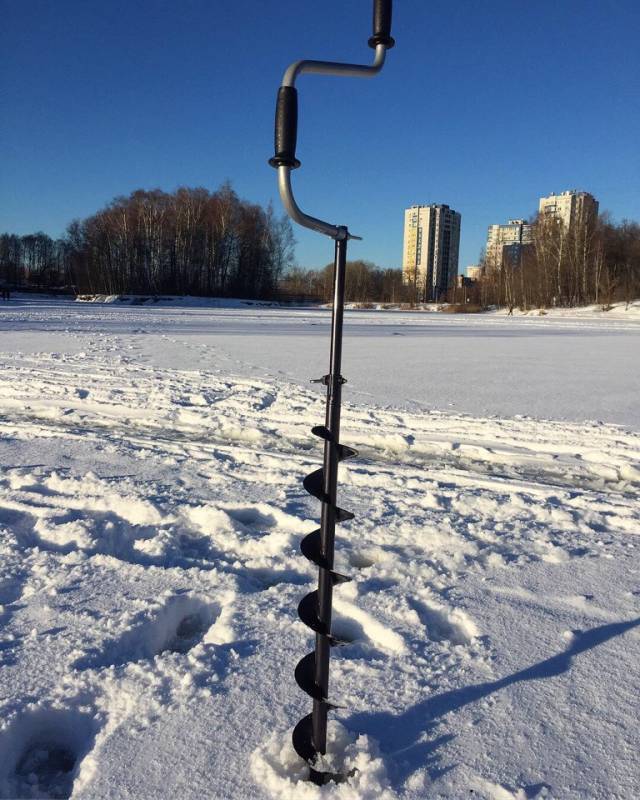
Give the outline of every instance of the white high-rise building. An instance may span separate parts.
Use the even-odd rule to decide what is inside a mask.
[[[567,231],[575,224],[579,222],[585,223],[597,219],[599,203],[590,193],[572,190],[565,191],[558,195],[552,194],[547,197],[540,198],[539,205],[539,213],[542,218],[553,218],[561,222]]]
[[[484,267],[481,265],[469,265],[466,269],[466,274],[468,278],[472,281],[476,282],[482,279],[484,274]]]
[[[454,284],[458,273],[458,267],[461,215],[445,204],[417,205],[405,210],[403,257],[403,280],[406,285],[414,286],[416,290],[416,299],[423,302],[436,301]]]
[[[504,259],[507,255],[512,263],[518,263],[523,247],[530,244],[534,241],[534,226],[521,219],[514,219],[503,225],[495,224],[489,226],[486,249],[486,264],[489,269],[502,269]]]

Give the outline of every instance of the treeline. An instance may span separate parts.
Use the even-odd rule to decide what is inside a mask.
[[[30,237],[3,236],[0,252],[0,278],[17,284],[48,288],[64,284],[73,286],[78,294],[148,294],[180,294],[266,298],[274,295],[283,272],[291,266],[294,250],[294,237],[287,217],[277,217],[272,210],[240,199],[228,183],[213,192],[203,188],[181,188],[172,193],[139,190],[126,197],[118,197],[105,208],[87,219],[72,221],[63,239],[55,241],[41,233]],[[38,243],[32,247],[24,241],[32,238]]]
[[[64,239],[53,239],[42,232],[22,236],[5,233],[0,235],[0,284],[16,287],[29,287],[48,290],[70,288],[73,282],[70,266],[70,256],[68,244]]]
[[[383,269],[370,262],[358,260],[346,262],[345,291],[346,302],[365,303],[373,302],[390,303],[400,303],[409,302],[409,288],[403,285],[401,269]],[[334,264],[330,263],[320,270],[304,270],[297,267],[290,270],[281,284],[281,295],[295,296],[331,302],[332,298]]]
[[[292,266],[295,244],[289,219],[239,198],[227,182],[217,190],[181,188],[172,193],[137,190],[127,197],[120,197],[88,219],[72,221],[62,239],[53,239],[42,232],[21,236],[7,233],[0,235],[0,284],[43,290],[71,291],[81,294],[180,294],[266,298],[277,296],[331,302],[333,265],[308,271]],[[614,224],[607,215],[575,221],[568,229],[552,218],[536,218],[534,242],[515,254],[507,248],[500,265],[484,263],[484,276],[479,282],[450,288],[446,298],[453,303],[529,308],[599,304],[606,308],[613,302],[640,299],[640,224],[630,221]],[[349,303],[416,303],[411,286],[404,286],[400,269],[383,269],[367,261],[347,262],[346,298]]]
[[[536,218],[534,243],[524,247],[515,258],[504,255],[501,267],[497,269],[486,264],[483,277],[474,292],[482,305],[494,304],[510,308],[566,307],[599,304],[606,308],[616,301],[631,301],[640,297],[640,224],[626,220],[615,225],[606,214],[597,219],[579,220],[568,229],[552,218]]]

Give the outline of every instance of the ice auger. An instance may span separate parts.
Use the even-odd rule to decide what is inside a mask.
[[[330,648],[339,642],[331,633],[332,603],[333,586],[350,579],[334,571],[335,524],[353,519],[353,514],[337,506],[337,475],[339,462],[356,455],[356,451],[339,442],[342,385],[345,381],[341,374],[342,338],[347,241],[353,237],[345,226],[331,224],[303,213],[294,200],[291,184],[291,171],[301,165],[296,156],[298,109],[295,80],[305,72],[338,76],[373,77],[383,68],[387,50],[395,45],[391,36],[392,0],[373,0],[373,34],[368,43],[376,52],[371,66],[309,60],[296,61],[287,69],[278,92],[275,122],[275,156],[268,162],[278,170],[279,193],[286,211],[296,223],[335,239],[332,319],[329,373],[316,381],[326,385],[327,392],[325,424],[312,428],[312,433],[324,441],[323,467],[309,474],[303,481],[304,488],[321,502],[321,526],[301,541],[301,553],[319,568],[318,589],[306,595],[298,605],[300,619],[315,632],[315,650],[302,658],[294,671],[297,684],[313,699],[313,711],[298,723],[293,732],[293,744],[296,751],[310,766],[310,781],[321,785],[333,780],[338,781],[345,777],[323,768],[322,756],[326,754],[327,712],[334,707],[328,699]]]

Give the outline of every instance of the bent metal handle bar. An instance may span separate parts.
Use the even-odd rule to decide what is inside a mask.
[[[302,540],[300,547],[304,556],[318,567],[318,589],[307,594],[298,605],[299,618],[316,634],[315,650],[302,658],[295,670],[296,683],[313,699],[313,710],[298,723],[293,732],[293,745],[298,755],[309,764],[309,779],[320,785],[345,778],[325,766],[322,758],[326,753],[328,711],[336,706],[328,700],[330,647],[343,643],[331,634],[333,586],[351,579],[334,571],[335,524],[353,519],[353,514],[337,506],[338,463],[358,453],[339,443],[342,383],[346,382],[341,373],[342,334],[347,242],[351,237],[346,226],[334,225],[304,213],[298,206],[293,196],[290,172],[301,165],[296,156],[298,109],[296,79],[305,72],[339,76],[370,77],[378,73],[384,64],[387,49],[395,45],[391,35],[392,0],[374,0],[373,34],[368,43],[376,51],[372,66],[309,60],[296,61],[286,70],[277,98],[275,129],[275,154],[269,163],[277,169],[280,197],[289,216],[300,225],[335,239],[335,256],[330,360],[330,372],[318,380],[327,387],[325,424],[313,427],[312,433],[324,441],[323,466],[306,477],[303,482],[305,490],[321,502],[321,526]]]
[[[289,216],[299,224],[337,240],[349,238],[347,230],[342,226],[333,225],[306,214],[299,208],[294,198],[291,183],[291,170],[298,168],[301,163],[296,157],[298,114],[298,98],[295,84],[298,77],[304,73],[367,78],[377,75],[385,64],[386,51],[394,46],[394,40],[391,36],[392,0],[374,0],[373,13],[373,34],[368,41],[369,46],[375,49],[373,65],[364,65],[312,60],[302,60],[292,63],[285,72],[277,99],[275,125],[275,154],[269,161],[270,165],[278,169],[278,180],[280,197]]]

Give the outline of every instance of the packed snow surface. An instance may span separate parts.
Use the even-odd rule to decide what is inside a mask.
[[[159,798],[432,799],[530,800],[534,798],[629,800],[640,796],[638,698],[640,691],[640,324],[637,315],[518,316],[349,311],[345,327],[345,399],[342,440],[361,454],[340,467],[340,503],[357,517],[338,531],[337,568],[354,579],[336,589],[334,632],[349,643],[332,651],[331,698],[340,706],[332,715],[329,762],[350,776],[344,784],[312,787],[290,743],[291,729],[311,704],[295,685],[292,668],[312,646],[312,635],[296,618],[297,601],[315,585],[314,569],[298,551],[300,539],[317,526],[318,504],[302,490],[301,478],[321,464],[321,446],[309,430],[324,419],[323,387],[307,383],[326,371],[330,314],[327,310],[153,304],[145,307],[20,297],[0,309],[0,798]]]

